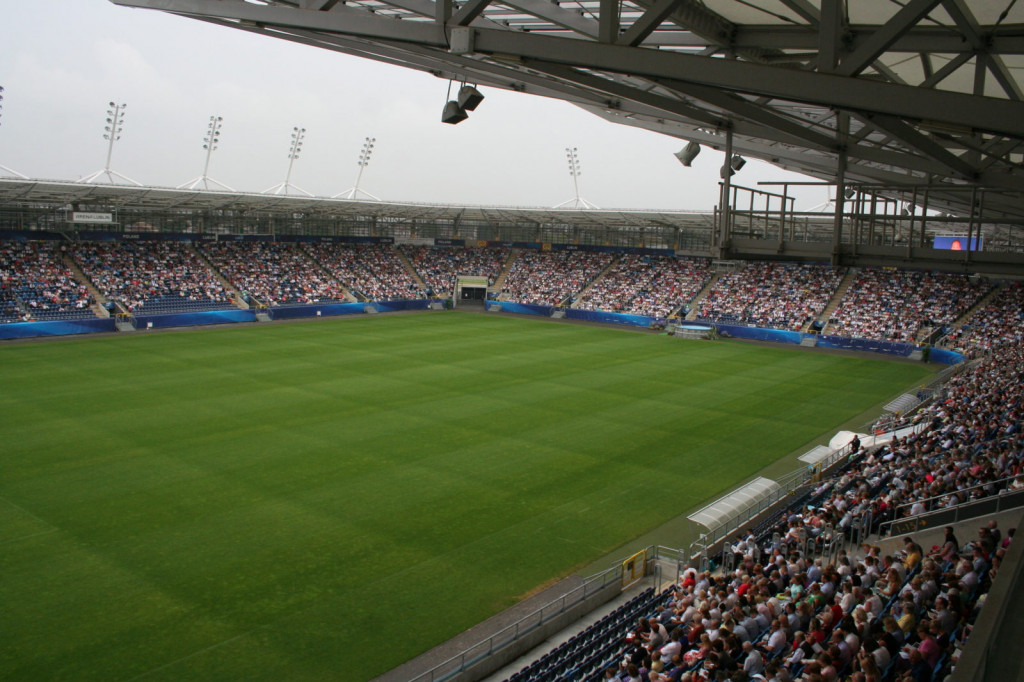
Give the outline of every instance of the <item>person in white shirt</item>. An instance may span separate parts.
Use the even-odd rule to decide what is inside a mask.
[[[764,669],[764,664],[763,657],[760,651],[755,648],[752,642],[746,641],[743,645],[743,650],[746,654],[743,665],[743,669],[748,675],[760,674]]]

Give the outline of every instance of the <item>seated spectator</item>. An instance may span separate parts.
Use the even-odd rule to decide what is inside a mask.
[[[749,262],[741,269],[723,275],[699,304],[698,317],[703,319],[790,330],[800,330],[807,322],[815,319],[822,313],[842,279],[842,271],[827,266],[766,262]]]
[[[628,254],[622,254],[573,305],[578,308],[647,316],[664,319],[673,311],[690,302],[704,286],[710,277],[707,259]]]
[[[251,242],[210,242],[202,244],[202,251],[232,285],[249,297],[266,306],[276,306],[288,304],[306,304],[344,300],[344,291],[337,281],[315,266],[308,254],[299,244],[261,241]]]
[[[510,249],[502,247],[473,248],[453,247],[436,247],[400,245],[398,249],[410,262],[427,287],[429,295],[439,298],[453,297],[456,280],[459,276],[470,276],[487,277],[488,286],[493,286],[507,261]]]
[[[516,302],[539,305],[554,306],[572,303],[572,297],[579,294],[612,260],[612,254],[583,251],[545,251],[521,250],[509,269],[502,288],[502,298]]]
[[[52,241],[0,241],[0,322],[7,322],[94,317],[91,307],[97,303],[85,283],[78,280],[72,270],[63,262],[64,256],[63,245]]]
[[[417,284],[391,244],[332,244],[318,243],[308,247],[313,259],[327,270],[336,281],[341,283],[351,292],[368,301],[376,301],[422,299],[426,297],[426,291]]]
[[[919,331],[923,328],[942,327],[952,323],[990,290],[991,286],[988,282],[973,282],[966,275],[948,273],[890,269],[864,268],[857,272],[855,281],[846,292],[830,319],[826,332],[832,335],[910,343],[916,342]]]
[[[180,243],[141,241],[129,242],[78,243],[68,248],[71,256],[100,292],[109,300],[118,304],[126,311],[139,312],[145,304],[159,301],[177,302],[183,305],[188,302],[209,302],[231,305],[230,294],[212,271],[191,249]]]

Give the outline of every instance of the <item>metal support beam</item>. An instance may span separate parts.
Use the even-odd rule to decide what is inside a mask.
[[[616,42],[619,36],[620,30],[620,0],[599,0],[599,33],[598,38],[600,42],[605,43],[612,44]]]
[[[653,32],[659,27],[669,14],[673,12],[679,3],[679,0],[659,0],[647,9],[644,14],[633,23],[617,40],[619,45],[635,46],[639,45]]]
[[[726,131],[726,141],[725,156],[722,168],[722,181],[719,186],[721,192],[719,218],[720,222],[715,246],[718,246],[718,257],[724,257],[730,247],[730,225],[732,217],[731,202],[731,176],[733,172],[731,166],[733,154],[733,132],[730,126]]]
[[[945,91],[923,90],[919,87],[815,73],[748,62],[550,37],[517,32],[477,29],[475,44],[478,52],[502,55],[511,55],[641,77],[673,79],[791,101],[858,111],[870,111],[914,119],[939,121],[1017,137],[1024,137],[1024,103]]]
[[[892,134],[908,145],[930,158],[938,162],[957,175],[969,180],[974,180],[978,173],[975,166],[965,161],[917,130],[899,119],[883,115],[868,115],[867,118],[876,126]]]
[[[838,154],[836,172],[836,195],[834,204],[832,252],[832,265],[839,265],[841,249],[846,180],[845,176],[847,161],[844,147]],[[849,116],[840,113],[837,123],[837,131],[841,144],[845,141],[849,131]]]
[[[481,14],[486,7],[490,4],[490,0],[469,0],[452,16],[448,22],[450,26],[467,26]]]
[[[781,0],[783,4],[789,8],[803,19],[810,24],[817,24],[821,19],[821,14],[818,9],[807,0]]]
[[[200,18],[231,19],[284,28],[309,29],[372,38],[381,38],[429,44],[441,47],[447,44],[442,27],[435,24],[407,21],[403,22],[339,4],[328,12],[298,10],[284,6],[258,5],[240,0],[219,0],[215,4],[198,0],[109,0],[115,4],[124,6],[162,10],[189,17]]]
[[[833,150],[837,147],[835,140],[827,135],[774,114],[770,109],[756,104],[737,95],[711,87],[671,80],[660,81],[674,90],[722,109],[744,119],[762,124],[770,128],[787,134],[793,139],[802,140],[808,145],[824,150]]]
[[[818,30],[819,42],[817,68],[819,72],[828,73],[834,73],[839,63],[841,38],[845,22],[845,0],[821,0],[821,20]]]
[[[452,0],[434,0],[435,11],[434,18],[437,23],[443,25],[448,23],[452,14]]]
[[[943,0],[910,0],[885,24],[859,45],[854,52],[844,59],[837,71],[840,75],[851,76],[859,74],[873,62],[902,35],[934,9]]]
[[[998,54],[990,51],[987,37],[983,35],[982,28],[963,0],[943,0],[943,7],[953,20],[960,32],[976,52],[985,51],[988,57],[988,67],[1008,97],[1019,100],[1023,98],[1021,90],[1004,62]]]

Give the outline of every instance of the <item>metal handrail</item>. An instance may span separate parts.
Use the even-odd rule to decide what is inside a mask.
[[[879,537],[891,537],[893,533],[902,534],[916,531],[923,528],[930,528],[935,518],[942,519],[941,524],[947,525],[984,515],[1018,507],[1024,505],[1024,490],[1011,491],[1004,489],[999,492],[968,500],[956,505],[933,510],[914,516],[895,519],[881,524],[878,531]],[[974,508],[980,508],[981,512],[971,513]]]
[[[621,563],[586,579],[584,583],[558,598],[546,604],[487,638],[411,679],[410,682],[441,682],[464,670],[537,629],[545,623],[583,601],[612,582],[621,580],[623,570]],[[657,559],[656,548],[648,548]]]
[[[846,444],[832,451],[817,463],[797,469],[777,480],[778,487],[763,499],[758,500],[739,510],[720,525],[706,533],[702,533],[690,544],[690,557],[704,569],[708,550],[747,523],[783,500],[795,495],[797,490],[812,482],[825,471],[850,454],[850,445]]]
[[[948,497],[952,493],[948,493],[939,495],[898,505],[895,510],[895,520],[910,517],[909,513],[905,516],[900,516],[900,511],[913,506],[919,503],[925,503],[926,507],[926,511],[937,511],[930,508],[931,502]],[[1017,478],[1017,475],[1008,477],[966,488],[958,488],[955,492],[959,493],[964,492],[969,492],[977,489],[1005,483],[1008,487],[1008,482]],[[974,500],[966,500],[956,505],[952,505],[954,507]]]

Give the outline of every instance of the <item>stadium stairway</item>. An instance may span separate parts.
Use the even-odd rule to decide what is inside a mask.
[[[511,267],[519,253],[519,249],[511,249],[507,259],[493,285],[489,289],[489,291],[497,292],[501,292],[505,280],[511,268]]]
[[[84,284],[97,302],[90,308],[100,317],[109,318],[110,314],[106,307],[108,300],[94,285],[85,273],[74,260],[68,255],[61,256],[61,263],[71,270],[77,281]]]
[[[336,283],[344,293],[345,300],[349,302],[358,302],[357,297],[339,280],[331,270],[322,264],[309,249],[309,248],[303,244],[304,254],[309,261],[326,276]]]
[[[204,263],[217,280],[222,284],[229,293],[236,306],[242,309],[249,309],[249,304],[245,302],[244,298],[241,292],[226,278],[222,274],[212,262],[207,258],[205,254],[191,246],[186,247],[203,263]]]
[[[685,319],[688,320],[694,320],[697,318],[700,302],[713,288],[717,283],[723,273],[721,272],[715,272],[709,279],[705,285],[694,297],[690,302],[691,308]]]
[[[836,290],[828,303],[820,315],[814,320],[809,321],[802,331],[807,331],[814,322],[823,322],[822,333],[826,331],[830,319],[832,315],[838,307],[846,293],[855,281],[858,270],[855,268],[849,268],[845,274]]]
[[[993,299],[1005,284],[1005,280],[1001,280],[997,283],[991,285],[986,293],[974,301],[969,303],[962,313],[948,326],[958,329],[969,319],[972,314]],[[918,331],[915,338],[915,342],[920,345],[925,343],[934,344],[940,341],[943,335],[944,324],[934,326],[922,326]]]
[[[575,300],[571,308],[578,308],[584,298],[589,292],[605,275],[615,264],[619,262],[620,256],[616,255],[579,293],[575,295]]]
[[[1008,280],[999,280],[999,282],[986,294],[977,301],[955,320],[951,326],[954,329],[960,329],[974,313],[988,305],[1006,286]]]
[[[416,270],[405,254],[398,249],[394,247],[393,252],[403,265],[421,291],[427,291],[427,285]]]

